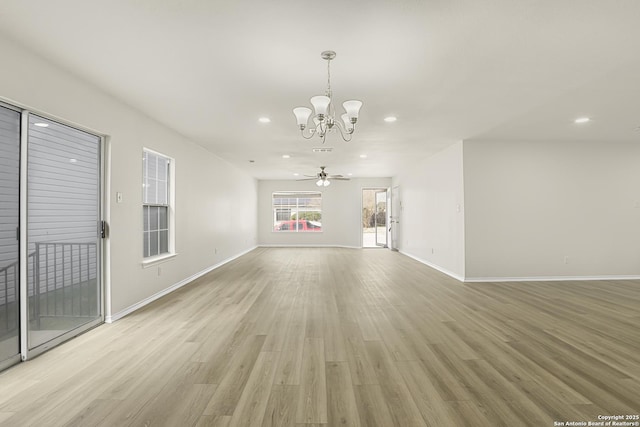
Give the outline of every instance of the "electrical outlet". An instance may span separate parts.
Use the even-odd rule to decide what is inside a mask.
[[[117,192],[116,195],[116,203],[122,203],[123,199],[123,194],[121,192]]]

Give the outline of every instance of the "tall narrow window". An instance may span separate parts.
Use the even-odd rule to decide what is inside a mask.
[[[172,159],[159,153],[144,149],[143,154],[143,244],[144,259],[170,253],[172,244],[170,240],[171,191],[170,185],[171,181],[171,169]]]

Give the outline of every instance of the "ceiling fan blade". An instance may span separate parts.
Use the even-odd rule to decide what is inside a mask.
[[[340,177],[332,177],[329,179],[334,180],[343,180],[347,181],[351,179],[350,178]]]
[[[312,177],[314,178],[308,178],[298,179],[295,181],[309,181],[318,179],[314,177]]]
[[[327,175],[327,178],[335,179],[336,178],[343,178],[343,175],[339,175],[340,174],[336,175]]]
[[[317,178],[317,175],[303,175],[303,176],[311,178]]]

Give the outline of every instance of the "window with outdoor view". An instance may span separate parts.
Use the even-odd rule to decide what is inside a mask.
[[[277,192],[273,194],[273,232],[322,232],[322,193],[318,192]]]
[[[143,258],[149,258],[172,253],[173,242],[171,240],[172,209],[171,204],[171,175],[172,159],[163,155],[144,148],[143,154]]]

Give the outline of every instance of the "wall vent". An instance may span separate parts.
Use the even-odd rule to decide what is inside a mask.
[[[333,148],[329,147],[321,147],[317,148],[313,148],[312,151],[315,153],[328,153],[332,152]]]

